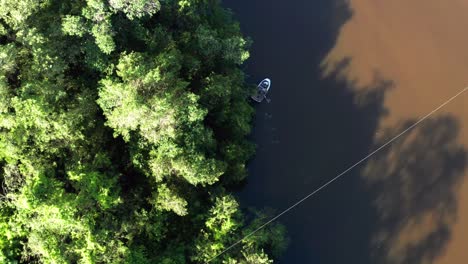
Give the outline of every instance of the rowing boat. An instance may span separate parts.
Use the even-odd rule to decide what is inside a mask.
[[[251,98],[255,101],[260,103],[261,102],[265,99],[266,99],[266,95],[268,92],[270,88],[271,84],[271,80],[268,78],[267,78],[263,80],[258,84],[256,94],[252,95]]]

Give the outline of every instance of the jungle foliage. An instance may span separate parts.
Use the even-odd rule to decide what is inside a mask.
[[[262,224],[268,215],[258,212],[244,213],[229,189],[246,177],[245,163],[254,152],[254,146],[244,138],[250,131],[253,110],[247,101],[249,90],[244,81],[244,74],[239,66],[248,58],[248,41],[241,35],[239,26],[217,0],[0,0],[0,179],[2,183],[0,207],[0,263],[204,263]],[[284,247],[282,226],[271,226],[260,231],[213,261],[213,263],[268,263]]]

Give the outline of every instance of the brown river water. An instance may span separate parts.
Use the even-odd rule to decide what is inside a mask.
[[[379,130],[395,126],[403,120],[418,118],[424,115],[464,88],[468,86],[468,0],[450,0],[446,1],[430,0],[395,0],[389,1],[377,0],[350,0],[350,6],[354,13],[352,18],[341,28],[336,44],[322,63],[330,71],[342,58],[351,58],[349,63],[342,73],[342,77],[357,82],[356,88],[368,87],[375,79],[376,74],[393,82],[393,86],[386,92],[384,106],[389,113],[379,121]],[[447,264],[468,262],[468,171],[466,167],[466,155],[459,157],[442,152],[460,148],[460,154],[468,147],[468,93],[464,93],[432,118],[451,118],[456,124],[452,130],[458,129],[458,135],[453,135],[453,142],[448,140],[436,141],[425,144],[429,149],[421,150],[427,153],[416,157],[431,159],[430,154],[440,159],[446,154],[446,161],[440,160],[432,161],[441,167],[436,167],[432,164],[420,164],[430,167],[419,176],[405,170],[409,162],[404,162],[391,176],[400,178],[399,193],[414,198],[415,194],[405,194],[420,189],[411,185],[422,184],[433,190],[426,190],[435,197],[428,199],[432,203],[426,206],[421,213],[404,212],[404,219],[395,219],[401,223],[387,234],[380,234],[387,242],[386,259],[393,263],[436,263]],[[456,133],[442,131],[450,127],[444,127],[445,122],[440,121],[430,132],[435,139],[439,130],[443,133]],[[412,251],[422,250],[423,244],[438,244],[432,251],[417,253]],[[444,180],[451,181],[446,191],[432,185],[443,184]],[[417,177],[432,178],[441,178],[422,183],[417,182]],[[381,199],[392,198],[388,191],[379,195]],[[417,262],[408,262],[416,254],[421,254]],[[443,147],[437,144],[455,144],[460,146]],[[393,161],[387,161],[388,166],[380,169],[389,170]],[[391,184],[392,179],[380,179],[384,185],[387,181]],[[453,172],[452,162],[454,167],[460,167],[457,172]],[[382,206],[393,202],[381,201]],[[400,212],[406,206],[400,203]],[[379,209],[385,214],[385,207]],[[369,178],[382,176],[368,175]],[[408,198],[398,198],[403,201]]]

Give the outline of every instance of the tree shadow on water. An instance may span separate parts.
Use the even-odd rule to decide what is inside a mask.
[[[341,77],[351,59],[345,59],[322,81],[324,90],[316,99],[317,110],[309,112],[310,128],[302,123],[292,130],[297,134],[289,141],[293,147],[289,152],[296,151],[304,162],[295,167],[289,167],[288,171],[292,173],[281,185],[285,187],[289,197],[301,198],[328,182],[367,155],[372,150],[373,142],[379,122],[387,113],[384,104],[385,96],[394,84],[391,80],[384,79],[379,73],[375,72],[373,81],[365,87],[358,87],[357,83]],[[351,259],[353,263],[366,264],[376,263],[369,258],[369,242],[377,217],[371,203],[372,199],[371,192],[365,188],[359,174],[360,165],[299,206],[290,215],[279,221],[285,223],[291,236],[291,245],[283,260],[286,263],[346,263]],[[283,161],[287,164],[294,163],[283,155]],[[301,169],[308,172],[301,174]]]
[[[373,262],[394,264],[407,263],[431,263],[436,257],[442,253],[451,235],[451,226],[456,222],[456,189],[467,165],[467,151],[456,142],[459,129],[458,121],[450,116],[442,116],[425,121],[386,148],[376,154],[371,158],[362,171],[362,178],[366,183],[373,197],[373,205],[377,214],[376,226],[371,241],[371,249]],[[411,120],[385,130],[378,141],[382,144],[411,125],[415,121]]]
[[[342,77],[352,58],[347,58],[328,68],[329,72],[324,76],[323,61],[336,44],[341,28],[354,15],[347,0],[295,0],[290,2],[267,0],[246,1],[223,0],[224,5],[233,10],[241,24],[244,34],[252,38],[251,57],[246,64],[250,82],[255,83],[267,76],[273,80],[272,90],[268,93],[273,103],[256,105],[256,114],[252,136],[257,146],[256,156],[250,161],[248,183],[239,194],[243,206],[252,206],[257,208],[270,207],[277,209],[277,213],[287,208],[337,175],[368,154],[371,149],[379,120],[386,114],[383,103],[386,92],[394,84],[376,73],[374,82],[365,87],[357,87],[357,82]],[[281,217],[278,221],[286,226],[291,243],[279,263],[345,263],[351,260],[355,263],[370,264],[368,245],[375,217],[370,194],[364,187],[357,168],[338,181]]]

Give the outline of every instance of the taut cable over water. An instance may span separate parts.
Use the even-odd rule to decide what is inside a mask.
[[[207,263],[211,262],[215,259],[239,244],[247,238],[253,235],[257,232],[265,227],[303,202],[312,196],[328,186],[340,178],[348,172],[360,164],[367,160],[372,156],[396,140],[417,126],[438,111],[447,105],[466,91],[468,90],[468,87],[466,87],[433,110],[403,131],[372,152],[327,182],[295,203],[253,231],[225,249],[217,255],[209,260]]]

